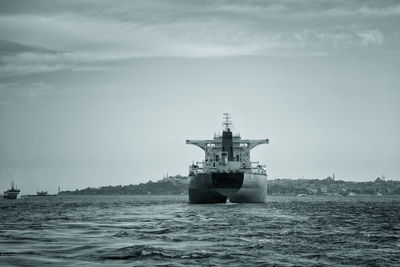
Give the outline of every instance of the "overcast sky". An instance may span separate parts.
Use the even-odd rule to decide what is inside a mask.
[[[257,147],[252,154],[252,159],[267,163],[269,178],[325,178],[334,172],[337,179],[362,181],[371,180],[384,174],[389,179],[400,180],[400,1],[336,1],[122,1],[10,1],[0,0],[0,189],[5,190],[14,179],[24,194],[44,190],[54,193],[59,185],[64,190],[105,185],[134,184],[162,178],[166,173],[187,175],[189,163],[205,158],[201,149],[184,144],[186,139],[206,139],[221,131],[222,112],[231,112],[235,131],[245,138],[269,138],[271,144]]]

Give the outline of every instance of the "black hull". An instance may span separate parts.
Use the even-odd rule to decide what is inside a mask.
[[[190,203],[224,203],[229,199],[230,202],[238,202],[249,203],[264,202],[266,197],[267,189],[267,175],[243,173],[209,173],[207,174],[200,174],[189,176],[189,199]]]
[[[54,197],[58,195],[53,194],[55,195],[27,195],[27,197]]]
[[[7,195],[3,195],[3,198],[6,199],[17,199],[17,194],[11,194]]]

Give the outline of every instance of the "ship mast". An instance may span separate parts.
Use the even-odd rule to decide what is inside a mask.
[[[231,115],[228,113],[223,113],[223,117],[224,115],[222,126],[224,127],[224,131],[229,131],[232,126]]]

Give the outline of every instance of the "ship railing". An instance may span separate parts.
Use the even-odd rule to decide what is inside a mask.
[[[266,165],[261,164],[257,161],[258,162],[251,162],[251,172],[255,174],[261,174],[265,175],[266,173]]]

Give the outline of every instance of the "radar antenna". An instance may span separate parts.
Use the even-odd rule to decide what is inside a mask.
[[[224,130],[227,131],[229,131],[232,126],[231,115],[228,113],[223,113],[223,117],[224,115],[222,126],[224,126]]]

